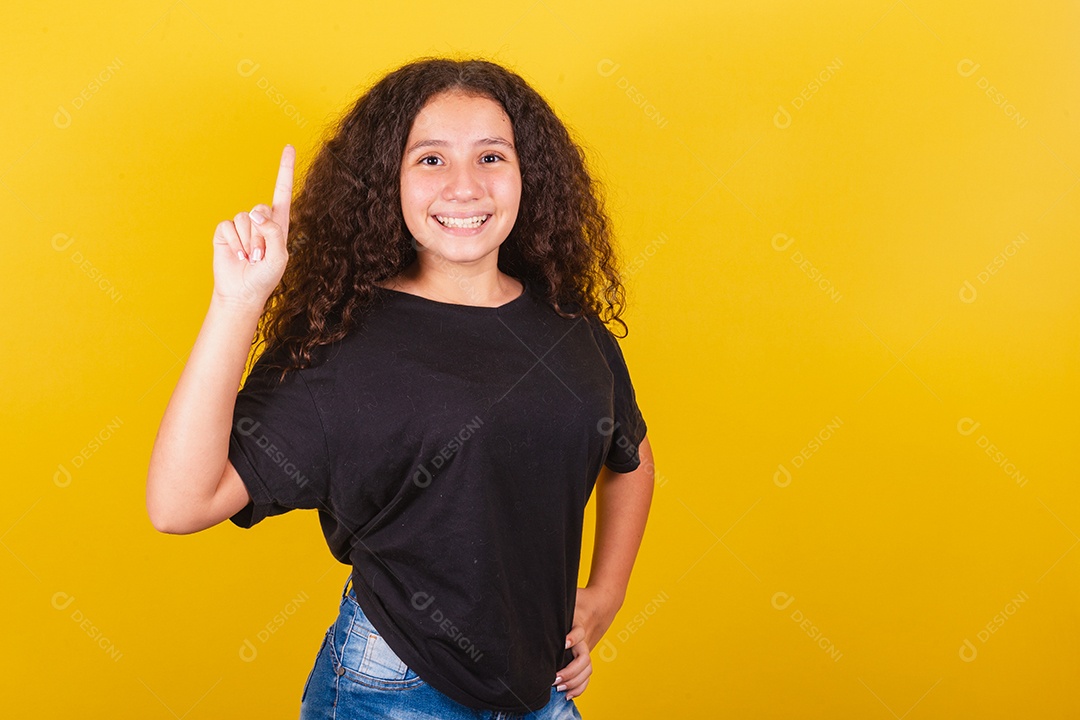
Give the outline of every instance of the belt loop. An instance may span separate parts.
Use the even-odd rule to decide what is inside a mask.
[[[352,585],[353,576],[351,571],[350,573],[344,587],[342,595],[343,601],[347,597],[350,589]]]

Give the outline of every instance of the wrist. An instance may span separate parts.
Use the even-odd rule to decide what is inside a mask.
[[[242,320],[257,322],[262,315],[265,308],[265,301],[222,296],[215,291],[211,294],[210,310],[219,314],[224,314]]]
[[[626,588],[616,583],[590,582],[586,586],[603,604],[616,611],[621,607],[625,599]]]

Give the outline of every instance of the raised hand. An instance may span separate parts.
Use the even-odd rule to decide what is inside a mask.
[[[215,297],[223,301],[262,308],[282,277],[288,260],[286,245],[292,196],[295,158],[295,148],[287,144],[282,153],[271,207],[261,204],[256,205],[251,211],[238,213],[232,221],[222,221],[216,228],[213,241],[214,249],[213,265]]]

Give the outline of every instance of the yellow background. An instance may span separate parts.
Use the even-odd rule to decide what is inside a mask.
[[[1075,3],[892,2],[588,3],[553,0],[410,5],[167,1],[38,5],[7,10],[1,33],[0,207],[5,223],[3,295],[8,314],[3,383],[6,498],[0,513],[5,717],[295,717],[301,688],[349,570],[328,553],[314,512],[294,512],[244,532],[228,523],[192,536],[166,536],[151,528],[144,506],[145,472],[158,422],[202,321],[212,287],[211,240],[216,223],[269,198],[282,145],[294,142],[302,169],[326,125],[380,75],[421,54],[475,54],[507,64],[539,89],[587,148],[610,195],[631,301],[624,347],[657,459],[657,488],[646,536],[624,607],[593,657],[594,677],[578,703],[585,718],[665,717],[814,718],[1065,718],[1079,715],[1077,447],[1080,171],[1080,10]]]

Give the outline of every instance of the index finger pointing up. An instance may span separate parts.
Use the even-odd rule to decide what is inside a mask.
[[[288,227],[293,186],[293,179],[295,156],[295,147],[287,144],[282,152],[281,161],[273,195],[272,208],[272,218],[286,233]]]

